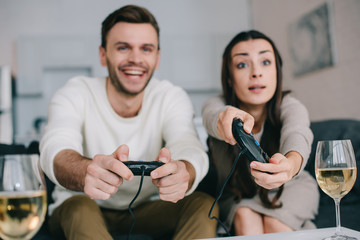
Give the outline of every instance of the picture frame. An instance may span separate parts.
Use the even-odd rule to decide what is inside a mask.
[[[290,53],[293,64],[293,75],[297,77],[318,70],[333,66],[335,65],[336,59],[333,18],[332,3],[328,1],[308,13],[304,15],[294,22],[289,25],[289,41]]]

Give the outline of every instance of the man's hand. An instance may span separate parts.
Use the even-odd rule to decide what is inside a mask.
[[[192,165],[185,161],[171,161],[171,152],[166,148],[160,150],[158,160],[164,162],[165,164],[151,172],[151,176],[153,184],[158,187],[159,191],[159,196],[161,200],[168,201],[175,203],[179,200],[183,199],[187,191],[192,185],[195,178],[195,171]]]
[[[95,156],[87,168],[85,179],[84,191],[90,198],[100,199],[104,200],[110,198],[111,195],[116,193],[118,189],[123,183],[123,179],[130,181],[135,177],[132,173],[122,162],[128,160],[129,151],[128,146],[122,145],[111,155],[103,155],[99,154]]]
[[[250,162],[251,174],[254,178],[255,182],[259,185],[267,189],[273,189],[279,187],[293,178],[298,172],[301,166],[302,158],[300,154],[296,152],[292,151],[285,155],[278,153],[275,154],[270,158],[269,163],[262,163],[255,161]]]
[[[237,108],[230,106],[229,106],[222,112],[218,114],[217,128],[217,132],[220,137],[226,142],[232,145],[236,145],[236,141],[233,136],[232,131],[232,123],[234,118],[238,118],[242,120],[244,124],[244,128],[245,132],[250,133],[254,125],[254,118],[248,113]]]

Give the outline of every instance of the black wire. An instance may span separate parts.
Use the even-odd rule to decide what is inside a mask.
[[[135,196],[131,202],[130,203],[128,207],[128,211],[129,211],[131,215],[133,220],[127,237],[127,240],[130,240],[130,237],[135,224],[135,215],[134,215],[132,210],[131,207],[133,203],[134,203],[138,196],[141,190],[144,176],[145,171],[145,167],[143,166],[141,167],[142,171],[141,179],[140,181],[139,188]]]
[[[230,232],[229,231],[225,225],[221,222],[221,220],[214,216],[211,216],[211,214],[215,205],[218,201],[222,195],[226,185],[231,176],[235,169],[238,161],[240,157],[247,149],[245,148],[243,148],[239,153],[236,159],[233,164],[232,168],[230,172],[226,178],[217,197],[212,206],[210,209],[208,217],[210,220],[215,219],[218,223],[225,231],[227,236],[231,236]]]

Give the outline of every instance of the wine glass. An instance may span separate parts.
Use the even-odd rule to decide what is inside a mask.
[[[340,218],[340,201],[352,188],[355,182],[357,174],[356,161],[352,145],[350,140],[330,140],[328,141],[319,141],[317,145],[315,161],[315,170],[317,182],[321,189],[334,200],[336,213],[336,231],[334,235],[324,239],[329,240],[357,240],[357,238],[344,235],[341,229]]]
[[[38,165],[39,159],[38,154],[28,155],[12,154],[14,155],[4,155],[0,156],[0,237],[5,240],[13,240],[17,239],[26,240],[34,236],[40,228],[44,220],[47,207],[47,200],[44,176]]]

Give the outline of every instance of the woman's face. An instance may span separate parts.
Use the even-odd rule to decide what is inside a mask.
[[[277,82],[277,78],[275,57],[273,49],[270,43],[263,39],[253,39],[237,43],[233,48],[231,52],[232,64],[231,68],[233,73],[234,81],[234,89],[237,96],[244,105],[239,107],[251,108],[253,106],[265,106],[268,101],[272,98],[276,90]]]

